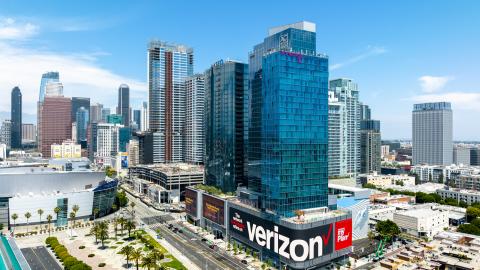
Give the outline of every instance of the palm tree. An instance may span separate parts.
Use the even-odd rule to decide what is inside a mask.
[[[48,214],[50,215],[47,215],[47,219],[48,227],[49,237],[50,235],[50,225],[53,218],[52,215]]]
[[[134,250],[133,246],[127,245],[125,246],[120,250],[120,254],[122,254],[126,256],[127,265],[127,269],[129,266],[129,260],[131,255]]]
[[[158,261],[159,262],[164,259],[164,254],[160,251],[158,249],[154,249],[147,255],[151,257],[154,261],[156,265]],[[160,264],[161,266],[161,263]]]
[[[72,206],[72,210],[75,214],[76,217],[79,210],[79,206],[75,204],[75,205]],[[74,221],[74,227],[75,225],[75,220]],[[75,219],[75,217],[73,218]]]
[[[75,222],[74,220],[76,216],[75,212],[71,212],[70,215],[70,219],[72,224],[71,227],[71,236],[73,236],[73,230],[74,222]]]
[[[99,213],[100,211],[98,208],[94,208],[93,210],[94,218],[94,222],[96,217]]]
[[[120,223],[119,218],[115,218],[113,219],[113,223],[115,234],[115,238],[117,238],[118,226]]]
[[[150,270],[150,268],[155,268],[157,266],[156,261],[155,259],[150,256],[143,256],[141,260],[141,266]]]
[[[14,228],[15,228],[15,224],[16,220],[18,217],[19,216],[15,213],[13,213],[11,217],[13,220],[14,224]]]
[[[54,212],[56,215],[56,223],[58,226],[58,218],[59,214],[62,209],[61,208],[57,206],[57,207],[54,208]]]
[[[101,221],[103,222],[98,223],[98,238],[100,238],[102,244],[102,248],[104,248],[104,241],[109,238],[108,229],[108,225],[105,221]]]
[[[136,227],[135,222],[131,220],[128,220],[127,222],[126,220],[125,227],[128,231],[128,237],[132,236],[131,235],[131,231],[135,229]]]
[[[44,212],[44,210],[42,209],[38,209],[37,212],[39,216],[40,222],[41,224],[42,220],[42,216]]]
[[[130,256],[133,262],[134,261],[135,261],[136,269],[138,270],[139,268],[139,262],[143,257],[142,253],[142,249],[140,248],[133,250]]]
[[[25,215],[24,215],[27,221],[27,232],[28,234],[29,224],[29,218],[31,217],[31,213],[30,212],[26,212]]]
[[[116,204],[113,204],[111,208],[112,208],[112,209],[114,213],[117,209],[118,208]]]
[[[134,210],[135,204],[136,206],[135,202],[132,201],[130,204],[132,217],[134,217],[134,212],[135,214]]]
[[[124,227],[126,222],[125,218],[121,217],[119,219],[119,223],[121,230],[121,235],[123,235]]]

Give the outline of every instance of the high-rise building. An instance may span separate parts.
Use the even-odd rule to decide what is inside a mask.
[[[103,116],[103,105],[98,103],[94,103],[90,105],[90,115],[89,119],[91,123],[98,123],[102,122]]]
[[[155,132],[163,133],[164,139],[159,147],[160,151],[164,152],[165,162],[170,162],[183,161],[183,148],[185,113],[185,87],[184,80],[189,76],[193,75],[193,50],[183,45],[175,45],[160,41],[153,41],[149,43],[148,54],[148,68],[149,98],[149,129]]]
[[[122,116],[122,123],[125,127],[129,127],[130,123],[130,115],[129,90],[129,86],[125,84],[121,84],[119,87],[118,92],[118,99],[117,114]]]
[[[362,120],[360,123],[360,143],[361,147],[360,154],[360,158],[361,162],[360,167],[360,173],[371,173],[376,172],[380,173],[381,169],[381,140],[380,125],[380,121],[376,120]]]
[[[41,119],[41,123],[39,123],[39,149],[44,157],[50,157],[52,144],[60,144],[66,140],[71,139],[72,135],[71,108],[71,99],[64,97],[53,97],[47,95],[44,100],[40,108]]]
[[[63,84],[60,82],[49,82],[46,84],[45,91],[45,97],[50,96],[50,97],[63,96]]]
[[[115,124],[121,124],[123,123],[123,119],[122,115],[116,114],[109,114],[106,119],[106,123]]]
[[[279,216],[292,217],[295,210],[328,206],[328,56],[316,54],[316,38],[315,25],[307,22],[272,28],[263,43],[256,46],[250,56],[250,83],[251,87],[250,104],[249,159],[249,188],[260,191],[262,207],[275,213]]]
[[[22,94],[19,87],[13,87],[11,94],[11,148],[22,148]]]
[[[209,68],[205,73],[205,137],[206,141],[205,162],[205,179],[206,183],[220,188],[225,192],[234,192],[238,186],[247,186],[247,179],[245,175],[245,134],[246,130],[245,121],[245,100],[248,93],[248,64],[232,61],[218,61]]]
[[[149,115],[148,104],[147,102],[143,102],[142,104],[141,111],[140,129],[143,133],[143,131],[147,131],[149,128]]]
[[[413,165],[421,164],[440,165],[451,165],[453,160],[452,123],[452,115],[451,104],[448,102],[436,102],[434,103],[429,103],[415,104],[412,113],[412,136],[413,158]]]
[[[329,91],[328,96],[329,94],[328,106],[329,110],[328,121],[328,128],[329,132],[328,135],[329,141],[328,156],[328,166],[329,176],[344,176],[348,174],[346,158],[347,139],[347,130],[344,115],[344,103],[339,102],[338,98],[333,91]]]
[[[471,158],[471,149],[470,147],[460,146],[455,146],[453,149],[453,163],[458,165],[463,164],[463,165],[470,166]]]
[[[39,93],[39,102],[43,102],[45,97],[46,89],[47,84],[53,82],[59,82],[59,73],[57,72],[49,72],[42,74]]]
[[[101,117],[100,122],[105,122],[105,124],[108,120],[108,116],[111,115],[111,109],[109,108],[103,108],[101,111]]]
[[[472,147],[470,150],[470,165],[473,166],[480,166],[480,148],[476,147]]]
[[[186,110],[185,129],[184,152],[185,161],[189,163],[199,164],[203,164],[204,160],[205,128],[204,120],[205,102],[205,77],[202,75],[195,75],[186,79],[185,83],[186,97]]]
[[[346,163],[346,174],[351,175],[356,175],[360,169],[360,114],[361,112],[359,102],[359,93],[357,84],[351,80],[341,78],[341,79],[330,80],[330,91],[334,92],[336,98],[338,98],[338,102],[343,103],[343,112],[341,116],[344,130],[343,146],[339,148],[344,153],[340,154]]]
[[[77,135],[76,140],[77,143],[86,145],[87,139],[87,134],[89,119],[89,112],[85,107],[81,107],[77,110],[76,117],[76,126],[77,130],[76,135]]]
[[[121,127],[119,130],[119,152],[128,152],[127,145],[131,138],[131,129],[128,127]]]
[[[0,143],[5,144],[8,149],[12,148],[11,147],[11,129],[12,125],[11,120],[7,119],[2,122],[2,125],[0,129]]]
[[[87,110],[88,114],[89,114],[88,117],[90,117],[90,98],[80,97],[72,97],[72,106],[71,121],[74,122],[76,121],[77,113],[78,110],[82,107]]]
[[[360,114],[360,121],[365,120],[371,120],[371,110],[368,105],[367,105],[360,103],[359,102]]]
[[[31,143],[36,142],[37,138],[36,138],[37,136],[36,125],[32,124],[22,124],[22,143]]]
[[[141,110],[133,110],[133,123],[135,124],[135,128],[136,130],[140,130],[141,124]]]
[[[165,152],[160,150],[161,143],[164,139],[164,134],[159,132],[146,132],[142,133],[137,133],[137,137],[139,142],[139,164],[152,164],[164,162],[165,159],[164,154]]]
[[[300,22],[300,23],[273,28],[269,30],[268,35],[263,42],[254,46],[253,51],[249,55],[249,98],[246,102],[246,106],[249,114],[246,120],[248,127],[248,186],[250,190],[255,190],[260,192],[261,186],[261,164],[262,158],[261,147],[262,139],[261,135],[262,127],[262,107],[263,103],[262,88],[262,68],[264,55],[269,52],[274,51],[281,51],[302,52],[308,54],[315,54],[316,50],[316,41],[315,24],[307,22]]]
[[[97,151],[97,141],[98,123],[96,122],[91,122],[89,128],[89,136],[88,153],[88,157],[93,163],[95,155],[95,154]]]
[[[139,164],[139,141],[136,139],[131,139],[128,144],[128,150],[129,166],[135,166]]]
[[[98,123],[97,126],[97,147],[96,156],[97,158],[106,159],[116,157],[119,151],[119,132],[120,128],[123,128],[123,125],[106,123]]]

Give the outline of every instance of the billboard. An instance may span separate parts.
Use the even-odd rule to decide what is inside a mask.
[[[185,190],[185,207],[186,213],[197,218],[197,192],[188,188],[186,189]]]
[[[335,250],[343,249],[351,245],[351,219],[337,222],[340,230],[334,228],[334,223],[328,224],[306,229],[294,229],[276,224],[272,221],[264,219],[234,208],[230,208],[229,213],[229,234],[251,243],[255,246],[268,249],[278,254],[288,260],[292,260],[296,262],[302,262],[331,254],[334,248],[334,241],[338,246]]]
[[[124,169],[128,168],[128,153],[124,152],[122,152],[121,155],[121,168]]]
[[[224,201],[209,195],[205,194],[203,194],[203,217],[219,225],[224,226],[224,221],[225,203]]]

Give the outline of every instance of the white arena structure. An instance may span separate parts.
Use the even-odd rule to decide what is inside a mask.
[[[46,223],[46,216],[53,215],[52,223],[59,225],[65,225],[74,205],[78,205],[79,209],[75,216],[79,219],[87,219],[92,217],[94,208],[99,208],[99,217],[108,214],[115,199],[118,181],[110,179],[106,181],[104,172],[84,171],[57,171],[51,168],[41,167],[11,167],[7,168],[0,168],[0,222],[10,229],[13,224],[19,225],[27,223],[25,213],[29,212],[32,216],[28,219],[28,224]],[[58,215],[54,212],[55,207],[60,207],[61,211]],[[42,215],[37,214],[39,209],[44,210]],[[11,219],[13,214],[19,217],[15,220]]]

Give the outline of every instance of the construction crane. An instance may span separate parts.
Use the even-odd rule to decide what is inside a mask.
[[[385,246],[388,241],[388,237],[384,237],[384,238],[380,240],[379,244],[376,249],[374,260],[374,261],[378,261],[383,258],[384,254],[384,250]]]

